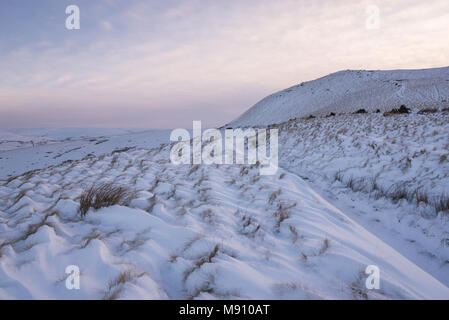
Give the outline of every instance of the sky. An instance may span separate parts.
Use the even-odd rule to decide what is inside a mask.
[[[69,127],[191,128],[193,120],[201,120],[204,126],[219,126],[231,121],[267,95],[305,81],[312,80],[336,71],[348,69],[378,70],[383,69],[416,69],[449,66],[449,0],[374,0],[370,1],[350,0],[163,0],[0,0],[0,128]],[[80,9],[80,30],[66,29],[66,8],[74,4]]]

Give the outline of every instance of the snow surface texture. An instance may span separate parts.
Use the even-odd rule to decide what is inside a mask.
[[[4,151],[37,146],[52,143],[85,139],[90,139],[94,140],[97,138],[101,139],[107,136],[113,136],[145,131],[141,129],[103,128],[31,128],[27,129],[0,129],[0,151]]]
[[[169,146],[162,146],[158,149],[117,152],[109,155],[74,161],[35,171],[4,182],[0,190],[0,298],[91,299],[143,298],[148,299],[186,298],[207,299],[235,298],[242,299],[408,299],[449,298],[449,288],[349,217],[311,189],[303,179],[282,169],[274,176],[260,176],[258,165],[248,166],[227,165],[219,166],[174,166],[169,161]],[[133,187],[136,194],[128,207],[118,206],[89,211],[83,220],[78,212],[80,195],[91,183],[112,182]],[[369,265],[377,265],[381,271],[381,290],[366,290],[364,269]],[[67,290],[65,268],[70,265],[78,265],[81,271],[80,290]]]
[[[79,160],[86,157],[99,156],[115,151],[132,150],[142,148],[150,149],[164,143],[169,143],[170,130],[148,130],[136,133],[120,134],[126,129],[91,129],[87,130],[69,129],[21,129],[27,134],[35,134],[38,136],[30,136],[32,141],[42,137],[53,137],[50,139],[59,139],[64,141],[52,140],[53,144],[36,144],[34,148],[29,144],[27,148],[22,147],[18,149],[0,152],[0,179],[11,177],[33,170],[59,164],[64,161]],[[99,136],[107,133],[114,134],[113,136]],[[7,136],[0,134],[0,139]]]
[[[443,105],[449,108],[449,67],[444,68],[417,70],[373,71],[354,71],[350,70],[337,72],[316,80],[300,84],[273,94],[263,99],[235,120],[230,123],[230,127],[267,125],[280,123],[295,118],[305,117],[311,115],[325,115],[331,112],[348,113],[356,111],[363,108],[368,111],[374,111],[378,109],[382,111],[389,111],[394,108],[398,108],[403,104],[412,109],[439,108]]]
[[[0,218],[0,299],[22,298],[61,299],[191,299],[449,299],[449,243],[447,199],[449,188],[449,113],[443,112],[384,116],[380,113],[348,114],[325,117],[330,112],[349,113],[361,108],[389,110],[403,104],[415,108],[447,108],[448,68],[423,71],[361,72],[340,72],[269,97],[241,117],[232,125],[256,126],[278,122],[280,170],[273,176],[259,176],[259,167],[235,165],[209,166],[171,165],[169,159],[168,132],[154,131],[50,144],[1,152],[0,159]],[[90,210],[84,219],[79,214],[80,194],[94,183],[111,182],[131,188],[135,193],[129,205]],[[77,265],[81,270],[80,290],[68,290],[65,285],[68,265]],[[365,269],[370,264],[380,268],[380,290],[367,290]],[[38,132],[11,132],[15,134],[52,137]],[[311,113],[324,116],[314,119],[298,119]]]
[[[0,130],[0,151],[4,151],[36,146],[41,145],[53,143],[57,143],[57,140],[48,137],[36,135],[29,136],[27,135],[21,135],[8,131]]]
[[[384,116],[378,113],[292,120],[277,126],[280,131],[279,158],[281,167],[306,179],[313,188],[339,206],[347,214],[373,232],[441,281],[449,287],[449,139],[449,111],[425,114],[411,114]]]

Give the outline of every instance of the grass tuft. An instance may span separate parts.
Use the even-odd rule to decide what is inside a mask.
[[[132,198],[133,194],[129,189],[123,186],[118,186],[112,183],[105,183],[98,185],[93,184],[90,188],[83,192],[80,198],[80,208],[79,208],[82,218],[86,215],[90,208],[97,210],[104,207],[109,207],[115,205],[127,205]]]

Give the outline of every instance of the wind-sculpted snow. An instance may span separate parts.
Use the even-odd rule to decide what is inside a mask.
[[[92,142],[105,142],[111,137],[116,137],[121,135],[125,135],[133,133],[146,132],[150,130],[138,129],[108,128],[41,128],[3,129],[0,129],[0,151],[11,151],[17,149],[21,149],[35,147],[44,147],[49,144],[53,144],[81,140]]]
[[[39,169],[58,164],[64,161],[79,160],[87,157],[98,156],[110,153],[114,151],[139,149],[144,148],[150,149],[169,142],[170,130],[149,130],[138,132],[124,134],[125,129],[68,129],[22,129],[18,131],[31,134],[40,134],[46,139],[52,139],[50,144],[48,140],[41,144],[37,142],[34,145],[29,142],[20,144],[20,148],[14,150],[0,151],[0,180],[1,179],[12,177],[33,170]],[[0,150],[2,142],[10,141],[11,137],[6,132],[0,133]],[[39,136],[32,136],[28,138],[34,141],[38,141]],[[100,136],[101,133],[114,134],[110,136]]]
[[[311,115],[326,115],[332,112],[337,113],[350,113],[363,108],[368,111],[389,111],[402,105],[415,109],[449,107],[449,67],[433,69],[417,70],[371,71],[341,71],[316,80],[300,84],[273,94],[263,99],[235,120],[230,123],[231,127],[248,126],[260,126],[280,123],[291,119],[305,117]]]
[[[52,144],[58,142],[54,138],[48,137],[41,135],[36,135],[32,136],[17,134],[16,133],[3,130],[0,130],[0,152],[5,151],[23,148],[27,148],[37,146],[48,144]]]
[[[377,113],[292,120],[275,127],[279,128],[279,152],[280,166],[304,178],[322,194],[328,195],[332,202],[340,204],[347,214],[352,211],[351,217],[366,227],[431,273],[448,286],[449,283],[449,111],[420,114],[408,114],[384,116]]]
[[[169,163],[169,151],[166,145],[158,149],[117,152],[108,155],[67,162],[3,181],[0,190],[0,298],[91,299],[143,298],[148,299],[222,299],[226,298],[249,299],[287,298],[292,299],[366,299],[449,298],[448,288],[355,222],[316,193],[299,177],[282,169],[274,176],[260,176],[257,166],[224,165],[176,166]],[[89,211],[83,219],[78,211],[80,194],[92,184],[112,182],[134,189],[135,196],[128,206],[115,206]],[[369,291],[365,286],[367,265],[377,265],[381,273],[381,289]],[[81,269],[80,290],[68,290],[65,284],[67,276],[65,270],[68,265],[76,265]]]

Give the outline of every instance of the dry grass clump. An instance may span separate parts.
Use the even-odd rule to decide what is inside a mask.
[[[283,207],[281,203],[280,205],[279,203],[278,208],[274,214],[274,215],[277,219],[275,226],[275,230],[278,232],[280,231],[280,227],[282,222],[287,219],[290,218],[290,214],[288,210],[288,208]]]
[[[438,195],[434,195],[428,190],[423,189],[422,187],[412,188],[403,183],[397,183],[388,187],[386,186],[379,185],[376,178],[363,177],[357,178],[351,177],[345,178],[341,170],[339,170],[334,175],[334,181],[338,181],[355,192],[364,192],[369,194],[373,194],[375,199],[378,199],[382,197],[392,200],[394,202],[398,202],[402,200],[406,200],[410,203],[414,203],[418,205],[422,203],[431,207],[434,208],[436,214],[447,214],[449,211],[449,195],[445,192]],[[440,158],[440,163],[447,160],[446,156]]]
[[[424,108],[426,109],[422,109],[417,113],[419,114],[423,114],[434,113],[438,112],[438,109],[434,108]]]
[[[434,201],[434,206],[436,211],[439,212],[449,212],[449,195],[445,194],[441,194],[441,195],[435,198]]]
[[[108,284],[107,289],[104,294],[103,299],[106,300],[115,300],[119,298],[123,292],[125,285],[130,282],[145,275],[145,272],[138,273],[135,271],[129,270],[125,270],[119,274],[116,278],[112,279]]]
[[[427,191],[419,187],[414,190],[409,190],[404,186],[396,185],[391,187],[387,190],[379,190],[377,196],[378,197],[382,196],[390,199],[396,202],[402,200],[407,200],[408,202],[418,204],[423,203],[430,206],[434,208],[436,214],[446,214],[449,210],[449,196],[445,193],[438,195],[433,196]]]
[[[315,257],[320,256],[326,253],[328,250],[330,246],[330,240],[327,238],[325,238],[318,252],[313,253],[308,255],[303,252],[301,254],[301,260],[305,262],[307,261],[309,257]]]
[[[215,245],[212,251],[206,254],[195,261],[193,262],[194,266],[184,272],[184,282],[187,281],[188,277],[195,271],[200,269],[204,264],[213,262],[212,260],[217,256],[220,251],[220,249],[219,245]]]
[[[129,189],[123,186],[119,186],[112,183],[104,183],[99,185],[93,185],[88,189],[83,192],[80,198],[80,212],[83,217],[86,215],[90,208],[97,210],[101,208],[116,205],[127,205],[132,198],[133,194]]]
[[[405,106],[406,105],[402,105],[397,109],[393,109],[389,112],[385,112],[384,115],[385,116],[391,115],[394,114],[406,114],[410,113],[410,109]]]

